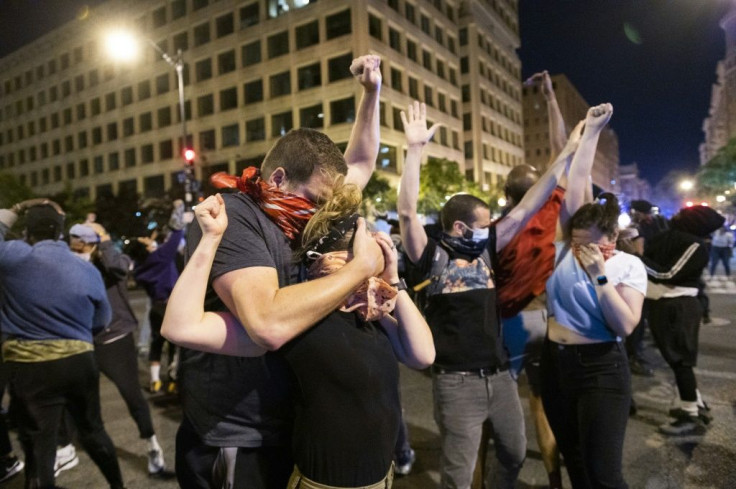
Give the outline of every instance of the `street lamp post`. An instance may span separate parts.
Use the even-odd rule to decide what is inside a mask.
[[[187,142],[186,114],[184,92],[184,79],[183,74],[184,66],[183,57],[181,49],[177,50],[176,57],[172,57],[149,38],[145,38],[149,45],[153,47],[165,62],[175,69],[177,76],[178,100],[181,124],[181,156],[184,161],[184,198],[186,210],[190,211],[193,205],[194,179],[193,163],[194,153],[192,149],[188,147]],[[130,59],[135,49],[135,40],[133,35],[122,32],[116,32],[108,37],[108,49],[116,56],[122,59]]]

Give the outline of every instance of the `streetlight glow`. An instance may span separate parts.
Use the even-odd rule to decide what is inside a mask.
[[[680,182],[679,186],[681,190],[686,191],[692,190],[694,186],[694,184],[692,180],[684,180]]]
[[[117,30],[110,33],[106,36],[105,43],[106,50],[108,54],[117,60],[127,62],[137,59],[139,50],[139,45],[136,39],[131,33],[121,30]]]
[[[725,202],[726,198],[724,195],[719,195],[717,196],[716,197],[716,201],[719,203]]]
[[[502,197],[500,198],[499,198],[497,202],[500,207],[505,207],[507,203],[506,199]]]

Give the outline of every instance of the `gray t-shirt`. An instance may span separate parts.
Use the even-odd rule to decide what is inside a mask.
[[[288,444],[293,416],[288,368],[281,357],[271,353],[255,358],[243,358],[211,354],[182,349],[179,380],[184,413],[206,445],[218,446],[258,447]],[[299,276],[299,264],[294,262],[293,253],[284,234],[248,196],[239,193],[224,195],[229,223],[215,257],[210,279],[238,269],[253,267],[269,267],[277,269],[280,288],[295,283]],[[209,286],[206,302],[206,310],[227,310]],[[201,238],[200,226],[193,225],[190,230],[187,248],[190,255]]]

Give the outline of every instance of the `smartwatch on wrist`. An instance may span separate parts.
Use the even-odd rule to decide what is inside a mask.
[[[405,290],[409,289],[404,279],[400,278],[398,282],[390,284],[393,287],[397,289],[397,291]]]
[[[597,284],[597,285],[602,286],[607,284],[608,282],[607,276],[605,275],[601,275],[596,278]]]

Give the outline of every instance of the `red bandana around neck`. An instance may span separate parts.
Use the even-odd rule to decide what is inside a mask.
[[[225,172],[218,172],[210,176],[210,181],[215,188],[236,188],[253,198],[259,206],[266,214],[282,231],[291,241],[295,241],[300,235],[309,220],[317,210],[316,204],[307,199],[270,185],[261,178],[259,169],[255,167],[249,167],[244,170],[241,177],[230,175]]]

